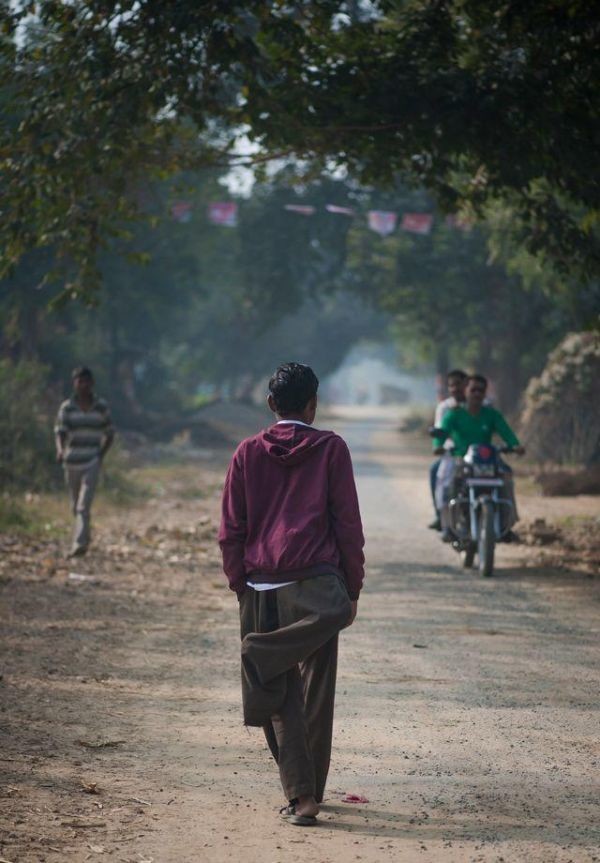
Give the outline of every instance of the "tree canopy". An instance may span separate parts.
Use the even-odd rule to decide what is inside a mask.
[[[547,351],[570,330],[582,330],[597,318],[600,301],[598,118],[600,14],[579,0],[493,3],[489,0],[256,0],[252,3],[67,0],[5,1],[0,7],[0,313],[0,349],[6,358],[42,360],[59,380],[84,353],[124,417],[192,406],[200,384],[244,396],[265,371],[275,348],[318,355],[322,374],[332,369],[359,334],[380,332],[390,319],[403,354],[447,367],[448,362],[469,363],[495,376],[503,405],[512,407],[530,375],[540,371]],[[235,229],[209,225],[195,216],[188,225],[170,219],[172,203],[183,196],[196,215],[224,196],[223,183],[238,164],[255,172],[252,194],[236,199],[240,219]],[[384,238],[366,230],[364,217],[368,208],[434,214],[433,230],[421,237],[398,231]],[[309,220],[284,209],[288,203],[315,207]],[[357,210],[361,218],[325,213],[326,204]],[[445,214],[460,215],[465,231],[446,223]]]
[[[69,294],[91,299],[98,280],[98,251],[112,238],[126,235],[130,221],[144,212],[142,189],[145,182],[187,169],[292,155],[316,169],[342,167],[363,183],[387,184],[399,178],[426,187],[446,212],[465,207],[480,218],[499,200],[513,211],[512,228],[529,250],[558,270],[586,281],[598,274],[599,183],[596,168],[600,58],[596,49],[600,27],[599,11],[580,0],[493,3],[489,0],[379,0],[369,3],[256,0],[253,4],[173,3],[40,0],[32,3],[3,3],[0,80],[3,121],[0,138],[2,272],[6,273],[32,248],[48,248]],[[243,132],[262,149],[248,160],[235,156],[236,141]]]

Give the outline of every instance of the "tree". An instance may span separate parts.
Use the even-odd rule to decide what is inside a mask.
[[[333,357],[341,359],[354,338],[369,331],[378,315],[363,308],[358,321],[352,324],[350,310],[357,311],[356,300],[348,295],[349,287],[344,281],[346,261],[346,239],[351,223],[347,217],[332,216],[325,211],[325,203],[349,204],[349,188],[344,182],[322,177],[301,189],[292,190],[288,171],[284,170],[256,188],[248,200],[240,202],[240,223],[236,232],[230,232],[229,254],[219,261],[215,258],[211,265],[212,283],[204,298],[200,297],[184,328],[196,362],[186,364],[192,375],[202,369],[203,376],[224,391],[247,394],[282,353],[290,352],[305,355],[309,349],[315,349],[326,327],[337,328],[338,346],[323,346],[319,353],[323,367],[329,367]],[[284,209],[288,203],[313,205],[315,212],[309,219]],[[344,316],[339,295],[344,288],[348,314]],[[310,310],[315,318],[310,325]]]
[[[352,175],[380,185],[391,183],[397,176],[417,181],[429,189],[447,212],[466,204],[480,216],[489,202],[503,199],[513,206],[521,237],[533,252],[545,254],[555,267],[587,279],[599,271],[598,216],[600,209],[600,185],[595,168],[595,151],[600,135],[597,95],[600,83],[600,61],[596,47],[600,26],[599,11],[580,1],[497,4],[480,0],[418,0],[408,3],[381,0],[369,21],[348,19],[309,46],[268,93],[258,89],[248,94],[253,131],[274,149],[295,143],[300,151],[346,167]]]
[[[554,272],[548,269],[527,280],[515,262],[509,270],[501,256],[494,260],[489,251],[490,227],[486,225],[461,230],[436,212],[430,235],[420,236],[399,232],[386,238],[377,237],[358,224],[350,233],[348,260],[350,280],[361,294],[393,316],[395,333],[405,361],[426,360],[434,362],[438,374],[444,376],[451,366],[469,366],[490,376],[495,383],[499,402],[507,410],[513,410],[529,377],[539,372],[547,353],[573,323],[573,294],[570,290],[559,292]],[[422,195],[399,188],[396,200],[408,210],[421,209],[432,204]],[[581,302],[581,311],[584,315],[590,304]],[[600,298],[596,290],[596,304]]]
[[[26,252],[36,247],[51,248],[66,295],[92,301],[99,282],[98,253],[110,239],[121,236],[125,224],[141,216],[140,185],[181,172],[222,163],[245,118],[242,105],[249,88],[269,88],[278,70],[262,43],[280,41],[280,63],[308,39],[304,22],[297,21],[294,10],[264,1],[253,4],[252,10],[219,2],[163,4],[121,0],[114,2],[44,0],[31,4],[3,4],[0,49],[0,98],[6,120],[0,131],[2,277],[14,267]],[[311,21],[327,22],[336,4],[324,2],[311,10]]]
[[[355,340],[382,327],[380,316],[347,292],[342,295],[349,218],[332,216],[323,209],[326,202],[348,203],[349,188],[346,183],[325,178],[294,192],[288,185],[287,171],[256,187],[248,200],[239,199],[240,223],[236,229],[211,224],[205,216],[209,202],[223,198],[222,171],[179,174],[171,183],[146,184],[143,201],[148,224],[135,223],[126,236],[113,239],[100,254],[98,264],[104,280],[102,302],[95,308],[71,301],[47,310],[47,287],[40,289],[46,265],[41,250],[23,260],[10,279],[0,283],[1,343],[4,353],[14,361],[32,357],[48,366],[52,382],[67,386],[72,368],[81,362],[93,367],[100,391],[110,399],[118,424],[131,428],[167,427],[162,421],[194,409],[199,386],[210,385],[221,394],[247,395],[283,356],[305,356],[311,351],[324,371],[330,370]],[[285,210],[285,202],[305,200],[307,194],[319,213],[308,219]],[[183,223],[171,218],[171,204],[183,198],[190,209],[191,221]]]
[[[560,270],[587,280],[599,270],[598,215],[600,208],[596,155],[599,130],[597,101],[600,61],[596,48],[600,26],[598,11],[582,0],[495,3],[490,0],[382,0],[369,4],[309,0],[288,4],[258,0],[249,6],[215,2],[162,4],[124,0],[117,2],[42,0],[34,4],[3,4],[0,93],[6,119],[0,134],[3,271],[7,272],[33,247],[49,248],[61,267],[66,293],[91,300],[98,284],[97,251],[139,213],[139,185],[151,178],[228,160],[242,130],[264,149],[253,161],[292,153],[320,166],[340,165],[364,182],[387,184],[399,176],[425,186],[447,212],[465,204],[481,216],[489,202],[501,199],[512,205],[522,241]]]

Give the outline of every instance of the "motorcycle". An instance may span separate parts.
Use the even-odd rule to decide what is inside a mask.
[[[504,485],[502,474],[506,471],[500,456],[514,451],[509,447],[496,447],[490,444],[470,445],[463,459],[453,457],[454,475],[452,481],[452,496],[444,502],[447,507],[449,527],[453,537],[452,546],[458,553],[464,553],[463,564],[464,568],[472,568],[477,554],[479,573],[485,577],[492,576],[494,567],[495,545],[509,533],[514,509],[512,500],[501,496]],[[439,437],[443,432],[439,429],[431,429],[432,436]]]

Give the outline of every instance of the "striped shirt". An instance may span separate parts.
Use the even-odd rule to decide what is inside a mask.
[[[64,463],[70,466],[86,467],[98,457],[105,438],[113,435],[114,431],[108,406],[104,400],[95,397],[89,410],[83,411],[74,396],[61,403],[57,416],[54,430],[56,434],[65,434],[66,440]]]

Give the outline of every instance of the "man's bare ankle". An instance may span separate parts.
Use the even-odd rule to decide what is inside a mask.
[[[297,814],[304,815],[317,815],[319,811],[319,807],[315,800],[314,796],[299,796],[295,808]]]

